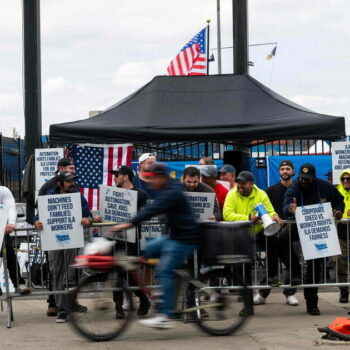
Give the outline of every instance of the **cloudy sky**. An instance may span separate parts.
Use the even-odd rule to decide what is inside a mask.
[[[43,133],[47,133],[50,124],[86,118],[90,110],[103,110],[149,81],[153,76],[165,74],[168,63],[191,37],[205,26],[207,17],[211,19],[211,48],[216,48],[216,0],[132,0],[41,0],[42,106]],[[249,70],[252,76],[284,96],[317,112],[350,117],[350,94],[348,86],[350,82],[350,0],[249,0],[249,44],[278,42],[276,58],[270,61],[264,59],[274,46],[251,46],[249,54],[255,65]],[[2,0],[0,15],[0,117],[3,135],[11,136],[13,126],[24,136],[22,80],[22,0]],[[221,0],[222,12],[222,46],[232,46],[232,0]],[[232,73],[232,50],[223,50],[223,73]],[[216,61],[210,67],[212,73],[216,74]],[[350,134],[350,121],[346,129]]]

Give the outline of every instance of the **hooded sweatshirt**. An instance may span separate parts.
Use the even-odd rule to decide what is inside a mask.
[[[346,190],[341,183],[341,180],[340,183],[337,187],[338,191],[341,193],[344,198],[345,209],[344,210],[343,214],[343,218],[350,218],[349,214],[348,216],[348,211],[350,208],[350,190]],[[344,174],[348,174],[350,177],[350,169],[345,169],[345,170],[341,172],[340,179],[341,179]]]
[[[349,191],[345,190],[340,180],[340,183],[337,187],[337,188],[340,193],[344,198],[345,209],[344,210],[342,218],[350,218],[348,214],[348,210],[350,209],[350,189]],[[339,238],[345,241],[347,240],[347,223],[341,223],[337,225],[338,234]],[[346,169],[340,173],[340,179],[341,179],[343,175],[347,173],[348,174],[350,175],[350,169]]]
[[[243,196],[237,191],[237,186],[227,194],[226,199],[224,204],[223,215],[225,221],[249,221],[249,215],[257,215],[255,208],[257,204],[261,203],[265,206],[266,210],[271,218],[275,215],[277,215],[266,193],[255,185],[253,185],[252,193],[248,196]],[[263,224],[259,224],[254,226],[254,232],[257,233],[263,230]]]

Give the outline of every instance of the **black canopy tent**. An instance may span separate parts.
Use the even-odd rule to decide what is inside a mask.
[[[50,125],[50,144],[95,143],[129,143],[138,144],[183,141],[200,141],[221,142],[230,141],[247,143],[253,140],[304,139],[322,139],[335,140],[345,136],[345,121],[343,117],[337,117],[315,113],[284,98],[248,75],[231,75],[191,76],[170,77],[166,76],[158,76],[140,89],[95,117],[72,122]]]

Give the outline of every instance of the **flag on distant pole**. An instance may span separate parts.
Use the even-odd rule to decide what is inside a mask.
[[[267,55],[266,59],[269,60],[271,60],[273,57],[274,56],[276,55],[277,46],[275,46],[272,51],[271,51],[269,55]]]
[[[206,33],[207,27],[206,27],[193,37],[180,51],[177,55],[170,63],[167,69],[169,75],[173,76],[192,75],[207,75],[207,52]]]

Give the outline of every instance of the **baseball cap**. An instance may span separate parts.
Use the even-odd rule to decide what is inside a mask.
[[[254,182],[254,176],[251,172],[247,171],[241,171],[238,175],[236,179],[236,181],[239,181],[246,182],[250,181]]]
[[[292,168],[293,170],[294,168],[294,167],[293,163],[289,160],[282,160],[279,165],[279,169],[280,168],[283,166],[288,166]]]
[[[152,153],[146,153],[142,154],[139,158],[139,164],[148,159],[156,159],[155,155]]]
[[[78,177],[77,176],[66,171],[61,171],[63,172],[59,172],[56,177],[56,183],[58,182],[69,181],[73,180]]]
[[[218,172],[215,166],[211,165],[206,165],[208,166],[203,166],[200,170],[200,174],[205,177],[217,177],[218,173]]]
[[[58,167],[65,167],[73,164],[73,160],[68,158],[62,158],[58,161],[57,166]]]
[[[114,175],[114,176],[118,176],[119,174],[124,175],[128,175],[130,181],[131,180],[132,180],[134,176],[134,172],[133,171],[130,167],[126,166],[121,166],[115,170],[111,170],[108,172]]]
[[[224,164],[220,170],[218,171],[221,173],[236,173],[236,171],[235,167],[230,164]]]
[[[312,179],[316,176],[316,171],[315,167],[311,164],[310,163],[306,163],[302,165],[301,165],[298,176],[301,178],[307,179],[311,180]]]
[[[147,177],[152,177],[158,175],[167,175],[167,167],[165,164],[156,162],[149,167],[150,168],[144,169],[143,175]]]

